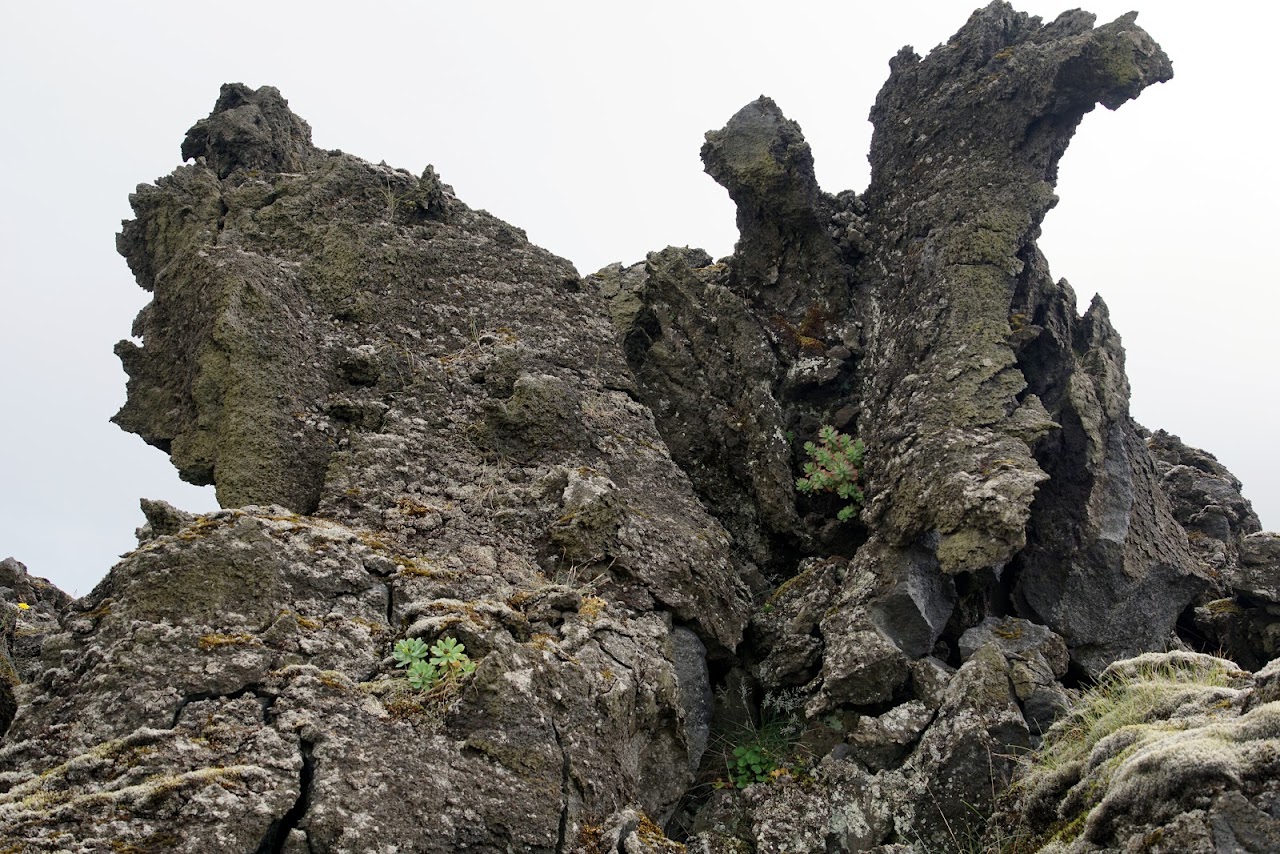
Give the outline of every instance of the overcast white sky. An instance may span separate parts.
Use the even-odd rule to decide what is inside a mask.
[[[1,161],[7,174],[0,212],[0,557],[11,554],[70,592],[86,594],[134,540],[139,497],[162,498],[193,512],[215,507],[212,491],[180,484],[165,455],[107,422],[124,400],[125,378],[111,350],[147,298],[113,248],[129,191],[175,168],[186,129],[209,112],[223,81],[277,86],[313,128],[315,143],[418,172],[431,162],[464,201],[525,228],[533,241],[573,261],[583,273],[672,244],[701,246],[721,257],[736,240],[732,203],[700,168],[701,137],[762,92],[773,97],[807,134],[825,190],[864,189],[871,127],[865,118],[897,48],[910,43],[922,54],[957,30],[978,3],[950,0],[779,4],[752,2],[488,2],[284,3],[65,2],[6,3],[0,41]],[[1049,215],[1041,243],[1055,275],[1070,279],[1084,307],[1095,290],[1103,295],[1127,347],[1135,418],[1213,452],[1241,479],[1266,527],[1280,527],[1280,465],[1275,443],[1278,281],[1274,262],[1280,170],[1274,151],[1275,72],[1267,39],[1280,30],[1280,4],[1147,0],[1139,19],[1174,60],[1176,78],[1113,113],[1100,109],[1086,118],[1062,165],[1058,209]],[[1143,0],[1104,1],[1087,6],[1107,22]],[[1052,19],[1068,4],[1023,0],[1014,7]]]

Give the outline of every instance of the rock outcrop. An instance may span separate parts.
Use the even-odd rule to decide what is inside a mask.
[[[1161,828],[1194,851],[1273,838],[1274,659],[1280,648],[1280,537],[1262,533],[1237,481],[1210,456],[1132,422],[1122,346],[1100,299],[1080,316],[1069,284],[1053,280],[1035,242],[1053,196],[1057,164],[1082,117],[1098,104],[1114,109],[1173,72],[1162,50],[1128,15],[1104,26],[1077,10],[1046,23],[994,1],[924,59],[904,48],[873,108],[872,182],[865,192],[824,193],[799,126],[763,96],[706,136],[703,163],[736,203],[740,239],[730,259],[674,246],[585,277],[502,221],[464,205],[431,166],[420,176],[313,146],[309,128],[275,89],[229,85],[181,146],[189,164],[137,191],[118,246],[151,300],[117,350],[129,376],[129,399],[114,420],[168,454],[184,479],[215,486],[223,510],[200,517],[145,499],[138,544],[90,595],[73,602],[9,560],[0,565],[0,850],[266,852],[938,851],[979,844],[993,809],[1036,851],[1129,845]],[[1183,644],[1235,653],[1226,686],[1149,708],[1138,763],[1118,741],[1100,762],[1041,772],[1019,803],[1002,796],[1026,756],[1080,716],[1078,683],[1114,680],[1122,659]],[[865,442],[859,518],[838,517],[854,497],[796,491],[807,449],[825,424]],[[1170,794],[1206,738],[1228,738],[1237,751],[1194,804]],[[1209,727],[1172,753],[1153,734],[1175,716]],[[1192,652],[1168,666],[1219,672]],[[409,648],[436,658],[405,675]]]
[[[71,602],[69,597],[45,579],[29,575],[25,565],[11,557],[0,561],[0,739],[7,732],[17,711],[20,686],[37,679],[43,670],[41,655],[44,637],[59,630],[58,614]]]
[[[1225,851],[1264,852],[1280,849],[1280,660],[1255,674],[1240,670],[1233,662],[1190,653],[1149,654],[1108,667],[1095,690],[1050,735],[1053,744],[1039,766],[1030,766],[993,821],[986,844],[993,850],[1051,850],[1058,853],[1133,850],[1157,852]]]
[[[1063,634],[1079,667],[1095,674],[1112,659],[1162,644],[1181,609],[1201,585],[1157,483],[1155,470],[1128,412],[1122,350],[1100,299],[1080,318],[1067,283],[1053,281],[1035,244],[1043,216],[1053,206],[1057,163],[1082,116],[1100,103],[1112,110],[1172,73],[1168,59],[1129,15],[1094,30],[1091,14],[1068,12],[1047,26],[996,3],[975,14],[957,36],[923,60],[905,49],[891,63],[891,76],[873,108],[872,181],[866,195],[873,250],[858,268],[875,325],[868,329],[859,433],[870,447],[868,522],[894,550],[927,540],[944,574],[996,573],[1013,582],[1014,610]]]
[[[640,403],[607,312],[567,262],[529,244],[521,231],[464,206],[429,168],[421,178],[311,146],[308,129],[274,89],[231,85],[189,135],[182,152],[196,161],[132,196],[137,219],[125,224],[119,247],[153,298],[134,328],[145,344],[117,347],[130,375],[130,399],[115,420],[169,452],[184,478],[215,485],[225,511],[196,519],[147,501],[144,542],[64,617],[62,634],[45,640],[42,702],[28,702],[7,739],[8,758],[43,773],[10,777],[3,824],[33,846],[73,837],[83,845],[151,845],[173,850],[282,850],[304,838],[318,850],[563,850],[590,820],[629,806],[666,816],[690,785],[708,738],[708,660],[724,659],[739,645],[749,597],[725,530],[701,506]],[[394,638],[460,640],[478,667],[463,691],[443,699],[411,696],[387,656]],[[166,825],[149,841],[129,825],[142,819]],[[87,796],[76,781],[86,774],[112,794]]]

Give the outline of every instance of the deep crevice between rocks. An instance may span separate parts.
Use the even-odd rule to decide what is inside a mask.
[[[299,794],[294,803],[283,816],[270,824],[255,854],[283,854],[289,837],[309,809],[315,769],[314,750],[315,742],[303,738],[299,740],[302,763],[299,778]],[[311,851],[310,840],[308,835],[308,850]]]
[[[553,734],[562,757],[562,768],[561,791],[562,804],[558,827],[558,835],[556,849],[557,854],[564,854],[570,849],[566,848],[571,801],[570,797],[571,777],[571,770],[570,755],[563,742],[559,729],[553,719],[551,723]]]
[[[225,228],[226,218],[230,211],[230,209],[226,202],[224,197],[219,197],[219,204],[220,208],[216,223],[216,235],[221,235]]]
[[[632,387],[621,387],[605,384],[602,389],[606,391],[619,392],[625,394],[631,401],[642,405],[646,405],[639,395],[636,389]]]
[[[1080,666],[1073,658],[1069,663],[1067,671],[1059,681],[1062,687],[1069,690],[1087,688],[1093,686],[1096,682],[1081,665]]]
[[[1210,638],[1200,631],[1197,625],[1195,612],[1197,605],[1197,601],[1191,601],[1176,620],[1174,630],[1178,638],[1197,652],[1213,655],[1216,651],[1216,647]]]

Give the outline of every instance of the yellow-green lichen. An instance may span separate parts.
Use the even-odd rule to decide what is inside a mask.
[[[1211,614],[1216,615],[1228,615],[1238,617],[1244,615],[1245,611],[1233,598],[1224,598],[1209,602],[1206,607]]]
[[[197,643],[202,650],[209,651],[227,646],[262,645],[260,640],[252,635],[244,634],[215,634],[202,635]]]

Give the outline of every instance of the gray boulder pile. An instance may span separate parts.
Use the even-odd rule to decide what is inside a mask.
[[[1210,455],[1133,422],[1121,343],[1099,298],[1081,315],[1068,282],[1053,280],[1035,243],[1070,136],[1097,103],[1113,110],[1173,74],[1169,59],[1129,14],[1104,26],[1077,10],[1046,23],[994,1],[924,59],[904,48],[873,108],[872,182],[865,192],[824,193],[801,129],[764,96],[706,135],[702,161],[736,203],[740,242],[727,260],[675,246],[585,276],[492,215],[466,207],[431,166],[420,176],[313,146],[309,128],[275,89],[229,84],[181,145],[185,165],[136,193],[117,245],[151,300],[117,350],[130,379],[117,424],[168,454],[184,480],[215,486],[222,510],[201,517],[146,499],[139,543],[89,596],[73,601],[11,559],[0,563],[0,852],[442,852],[1264,851],[1280,849],[1280,693],[1280,536],[1262,532],[1238,481]],[[847,494],[796,487],[820,440],[835,446]]]

